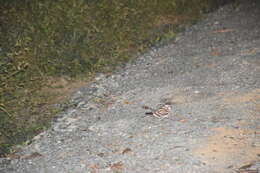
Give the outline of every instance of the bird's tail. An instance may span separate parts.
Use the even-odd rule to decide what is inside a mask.
[[[153,115],[153,112],[146,112],[145,115]]]

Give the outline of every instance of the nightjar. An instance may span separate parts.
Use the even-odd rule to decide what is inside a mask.
[[[158,118],[162,118],[160,119],[168,117],[169,114],[171,110],[171,105],[169,104],[163,104],[165,105],[158,107],[160,108],[155,109],[155,110],[146,106],[142,107],[145,109],[150,109],[151,111],[152,112],[147,112],[144,114],[148,115],[152,115]]]

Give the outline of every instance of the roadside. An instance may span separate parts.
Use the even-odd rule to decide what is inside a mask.
[[[135,1],[131,3],[121,0],[91,2],[75,0],[54,2],[53,0],[36,0],[32,2],[18,0],[8,1],[2,0],[0,8],[0,105],[0,157],[13,151],[12,146],[16,144],[28,144],[33,136],[48,128],[50,123],[56,116],[60,112],[71,106],[67,99],[72,92],[92,81],[96,73],[110,73],[127,62],[136,58],[136,54],[145,52],[152,46],[160,43],[164,44],[175,37],[178,27],[199,19],[201,13],[214,9],[219,3],[214,0],[202,0],[198,2],[186,0],[178,1],[166,0],[162,2],[155,0],[149,1]]]
[[[178,34],[175,41],[171,44],[158,48],[154,48],[111,75],[107,76],[102,74],[96,77],[94,82],[82,88],[74,94],[71,99],[75,106],[70,108],[59,116],[50,129],[35,137],[32,143],[13,155],[8,159],[2,159],[0,170],[7,173],[44,172],[52,173],[61,172],[91,173],[98,172],[132,172],[193,173],[243,173],[250,170],[256,172],[260,169],[259,158],[260,149],[259,141],[260,67],[260,37],[259,8],[252,0],[252,3],[243,3],[237,6],[226,6],[213,13],[197,24],[188,28],[182,33]],[[168,118],[161,120],[154,117],[145,116],[144,105],[155,107],[168,101],[174,102],[173,109]]]

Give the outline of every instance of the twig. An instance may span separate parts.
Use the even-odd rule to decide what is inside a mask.
[[[8,112],[5,108],[4,104],[0,104],[0,110],[1,110],[7,114],[9,116],[7,117],[12,117],[12,114]]]

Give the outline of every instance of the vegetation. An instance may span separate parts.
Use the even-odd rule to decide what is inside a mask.
[[[70,81],[80,84],[82,80],[88,80],[96,72],[109,72],[119,65],[134,57],[137,52],[143,51],[159,42],[173,39],[178,26],[198,19],[201,13],[209,11],[218,5],[214,0],[144,0],[136,1],[114,0],[56,0],[0,0],[0,80],[0,155],[10,152],[12,145],[26,141],[43,129],[59,110],[51,105],[65,99],[60,97],[60,90],[69,93],[64,87],[73,86]]]

